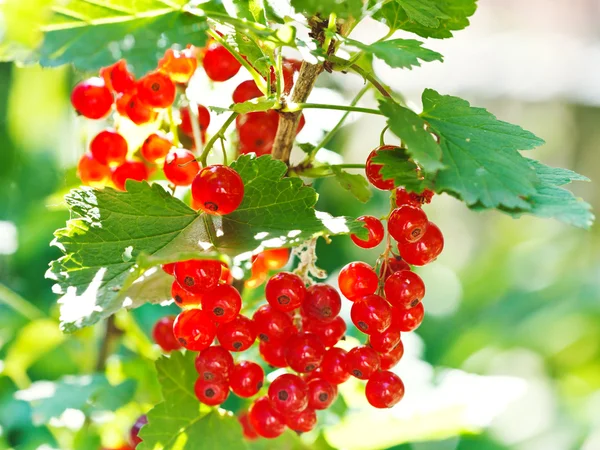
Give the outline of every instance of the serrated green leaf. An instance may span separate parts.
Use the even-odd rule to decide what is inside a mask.
[[[163,395],[163,402],[154,407],[147,415],[149,421],[139,432],[143,443],[138,444],[137,450],[154,450],[158,449],[169,450],[194,450],[200,448],[210,450],[240,450],[248,448],[239,423],[232,414],[222,410],[212,409],[199,403],[194,392],[194,384],[198,376],[194,364],[195,356],[194,352],[173,352],[169,357],[163,356],[155,363]]]
[[[331,169],[335,176],[336,180],[342,187],[350,192],[360,201],[364,203],[368,202],[372,196],[372,192],[370,188],[367,180],[363,175],[357,174],[351,174],[335,166],[331,166]]]
[[[262,75],[266,78],[268,72],[271,66],[268,57],[257,44],[248,37],[240,33],[235,33],[232,39],[228,39],[228,42],[241,54],[245,56],[250,64]]]
[[[479,204],[485,208],[532,209],[525,197],[532,195],[536,192],[537,175],[519,151],[531,149],[543,144],[543,140],[515,125],[497,120],[495,116],[484,109],[471,107],[467,101],[454,96],[444,96],[428,88],[423,95],[423,111],[421,115],[440,138],[440,144],[443,153],[442,162],[446,167],[438,173],[435,190],[439,192],[447,192],[461,199],[471,206]]]
[[[380,169],[380,174],[384,180],[393,179],[396,186],[404,186],[408,191],[420,193],[425,189],[430,187],[432,183],[427,179],[420,179],[418,168],[415,163],[410,160],[407,151],[399,147],[391,149],[378,151],[376,156],[371,161],[384,166]]]
[[[391,67],[396,68],[406,68],[410,69],[414,66],[421,66],[419,59],[426,62],[439,61],[443,62],[443,56],[436,52],[423,47],[421,42],[417,40],[407,39],[395,39],[372,43],[374,44],[367,45],[355,40],[345,38],[344,42],[350,45],[372,54],[385,62]]]
[[[379,110],[388,118],[387,122],[392,132],[401,139],[409,154],[424,170],[430,174],[435,174],[436,171],[444,167],[441,161],[442,157],[442,150],[433,137],[429,132],[425,130],[425,121],[412,111],[401,106],[391,99],[379,99]]]
[[[438,28],[440,25],[440,19],[449,19],[450,17],[440,10],[433,0],[396,0],[405,12],[410,20],[429,28]]]
[[[235,17],[240,18],[259,23],[264,24],[266,23],[263,4],[262,0],[234,0],[230,3],[234,9],[232,12]]]
[[[358,21],[363,17],[364,11],[363,0],[291,0],[291,4],[297,12],[304,14],[308,18],[320,14],[325,18],[329,16],[330,13],[335,13],[338,17],[343,18],[352,17]]]
[[[267,111],[273,108],[277,103],[277,99],[261,97],[260,98],[254,99],[241,103],[235,103],[230,109],[241,114],[260,111]]]

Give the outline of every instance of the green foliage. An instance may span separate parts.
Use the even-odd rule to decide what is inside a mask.
[[[341,186],[352,194],[360,201],[364,203],[368,202],[372,196],[372,192],[366,179],[363,175],[357,174],[351,174],[335,166],[331,166],[331,169],[336,179]]]
[[[426,188],[431,186],[428,179],[424,179],[419,176],[419,171],[417,165],[410,159],[406,149],[398,147],[390,150],[379,151],[372,161],[383,166],[379,172],[384,180],[390,179],[394,180],[395,185],[400,186],[404,186],[408,191],[421,192]]]
[[[362,18],[364,6],[362,0],[291,0],[291,4],[297,12],[304,14],[307,17],[311,17],[320,13],[326,19],[330,13],[334,13],[341,18],[348,18],[350,17],[358,20]]]
[[[413,66],[420,66],[420,60],[427,62],[438,61],[443,62],[443,56],[437,52],[422,47],[423,43],[417,40],[409,39],[395,39],[377,42],[367,45],[352,39],[344,39],[346,43],[373,55],[382,60],[391,67],[396,68],[405,68],[412,69]]]

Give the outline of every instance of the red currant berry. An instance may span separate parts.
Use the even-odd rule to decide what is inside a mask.
[[[416,242],[423,236],[427,229],[429,221],[426,214],[421,208],[406,205],[395,209],[391,214],[388,220],[388,232],[397,242]]]
[[[90,154],[86,152],[80,159],[78,163],[77,172],[80,179],[83,184],[101,183],[105,180],[110,177],[111,173],[109,167],[100,163]]]
[[[378,295],[369,295],[354,302],[351,309],[351,318],[356,327],[361,331],[367,334],[380,333],[384,331],[390,326],[392,318],[391,307],[384,298]]]
[[[104,80],[106,87],[110,90],[116,93],[132,92],[135,88],[135,77],[128,71],[126,60],[122,59],[110,66],[102,68],[100,71],[100,75]]]
[[[214,339],[216,334],[216,327],[210,314],[200,309],[191,309],[182,311],[175,320],[173,328],[173,332],[182,346],[189,350],[198,351],[208,348]]]
[[[284,83],[284,93],[288,95],[291,91],[294,84],[294,74],[300,71],[302,63],[301,61],[293,59],[288,59],[286,58],[283,63],[282,68]],[[272,78],[274,81],[275,79],[273,76]]]
[[[295,432],[299,434],[311,431],[315,427],[317,423],[317,418],[316,413],[312,408],[307,408],[302,411],[294,413],[287,414],[284,416],[286,425]]]
[[[240,397],[247,398],[251,397],[257,394],[263,386],[264,376],[264,372],[260,365],[250,361],[242,361],[237,364],[234,367],[230,377],[230,387],[233,392]]]
[[[386,298],[392,306],[405,309],[414,307],[422,300],[425,294],[425,286],[422,279],[416,273],[406,270],[395,273],[388,278],[385,283],[384,288]]]
[[[173,325],[175,318],[174,316],[168,316],[160,319],[156,322],[153,328],[152,335],[154,340],[165,352],[169,352],[180,349],[181,347],[173,332]]]
[[[343,295],[348,299],[353,301],[364,296],[374,294],[377,289],[379,280],[377,275],[371,266],[363,262],[352,262],[343,267],[338,277],[338,284]]]
[[[169,275],[173,276],[174,274],[175,263],[166,263],[168,264],[163,264],[161,267],[163,271]]]
[[[174,273],[176,279],[184,289],[196,294],[201,295],[216,287],[220,278],[222,270],[220,261],[216,260],[205,259],[203,260],[194,260],[180,261],[176,263]]]
[[[121,164],[125,161],[128,150],[128,146],[127,142],[123,136],[114,130],[103,130],[93,138],[90,144],[90,151],[96,160],[102,164],[108,165],[109,163]]]
[[[143,181],[149,179],[149,173],[148,169],[144,163],[139,161],[126,161],[112,171],[112,181],[117,189],[122,190],[126,190],[126,180]]]
[[[125,93],[118,99],[116,104],[118,113],[122,116],[127,117],[134,123],[137,125],[141,125],[147,123],[155,121],[158,116],[157,112],[155,111],[149,106],[141,102],[137,93]]]
[[[330,382],[336,385],[344,383],[350,377],[350,373],[346,369],[347,351],[337,347],[331,347],[324,355],[320,368],[322,372],[321,377]]]
[[[112,106],[114,99],[112,94],[106,85],[103,79],[98,77],[92,77],[77,84],[73,89],[71,95],[71,103],[77,112],[85,117],[92,119],[98,119],[102,118],[108,114]]]
[[[234,320],[219,325],[217,332],[217,337],[221,346],[230,351],[240,352],[246,350],[252,346],[256,339],[256,333],[254,323],[248,318],[242,315],[238,315]]]
[[[148,423],[147,415],[141,415],[136,421],[132,427],[130,431],[130,438],[131,442],[134,447],[143,441],[139,436],[139,433],[142,427]]]
[[[248,414],[250,422],[256,432],[261,436],[267,438],[276,438],[284,432],[285,428],[285,424],[284,417],[273,409],[268,398],[266,397],[261,397],[254,402],[250,407]]]
[[[284,267],[287,263],[289,259],[290,254],[290,250],[287,248],[280,248],[278,249],[269,249],[262,252],[262,253],[266,267],[270,270],[278,270]]]
[[[413,331],[419,327],[424,317],[424,308],[422,303],[418,303],[415,307],[407,309],[401,308],[392,308],[392,314],[393,318],[392,323],[392,328],[397,329],[403,332],[408,332]]]
[[[234,91],[232,97],[234,103],[242,103],[255,98],[264,96],[253,80],[246,80],[238,85]]]
[[[197,105],[197,115],[198,125],[202,135],[206,133],[211,120],[210,112],[205,106],[201,105]],[[189,106],[184,108],[180,108],[180,115],[181,121],[180,128],[183,133],[193,138],[193,128],[191,120],[190,111]]]
[[[222,215],[229,214],[237,209],[243,200],[244,192],[244,185],[242,179],[236,171],[226,166],[218,165],[204,167],[197,175],[192,184],[192,195],[203,211],[209,214],[218,215]]]
[[[158,63],[159,70],[167,74],[174,83],[185,83],[189,82],[197,67],[198,62],[194,53],[194,48],[189,48],[181,51],[171,49],[167,49],[162,59]]]
[[[404,353],[404,348],[403,344],[400,340],[399,342],[394,348],[389,351],[385,353],[380,353],[380,370],[389,370],[396,366],[401,359]]]
[[[143,103],[153,108],[166,108],[172,105],[175,99],[176,91],[176,87],[169,77],[163,73],[159,72],[154,72],[146,75],[137,82],[137,92],[139,100]]]
[[[142,143],[141,152],[142,156],[150,163],[155,163],[159,160],[165,158],[173,146],[171,141],[164,136],[156,133],[153,133],[147,137],[143,144]]]
[[[205,311],[211,314],[213,321],[220,323],[225,323],[230,322],[236,318],[241,310],[242,300],[240,295],[236,288],[227,284],[220,284],[204,296],[202,306]]]
[[[241,153],[256,153],[257,156],[265,155],[270,153],[278,129],[279,117],[278,113],[273,110],[264,112],[255,112],[246,114],[239,116],[237,122],[236,121],[241,147]]]
[[[325,347],[332,347],[344,337],[347,329],[346,324],[343,318],[337,315],[332,321],[326,322],[319,321],[312,319],[304,319],[303,323],[304,331],[310,332],[316,334],[321,340]]]
[[[235,365],[231,353],[221,346],[210,346],[199,353],[195,360],[195,367],[202,380],[209,382],[224,382],[228,381]]]
[[[322,378],[315,378],[308,382],[308,393],[309,391],[308,400],[309,398],[308,406],[310,409],[321,410],[328,409],[337,397],[337,386]]]
[[[267,342],[261,341],[259,345],[259,351],[262,358],[266,363],[273,367],[282,368],[287,367],[287,362],[285,356],[286,350],[285,341],[281,340],[271,340]]]
[[[309,287],[306,292],[306,296],[302,304],[302,312],[307,318],[319,321],[326,322],[333,320],[339,313],[341,309],[341,299],[339,293],[331,286],[323,283],[319,283]]]
[[[202,304],[202,300],[201,296],[192,293],[186,290],[181,286],[177,280],[174,280],[172,284],[171,291],[172,297],[178,306],[183,307],[190,307],[188,306],[198,307]]]
[[[220,279],[220,283],[223,284],[230,284],[230,286],[233,282],[233,277],[229,268],[225,263],[222,263],[222,269]]]
[[[365,380],[370,378],[372,374],[378,370],[380,365],[380,357],[371,347],[363,345],[354,348],[348,352],[345,363],[346,363],[346,371],[355,377],[359,379]]]
[[[399,256],[394,256],[387,259],[386,263],[382,267],[380,271],[380,276],[385,282],[393,273],[404,270],[411,270],[410,266]]]
[[[259,437],[258,433],[255,431],[252,425],[249,420],[247,412],[241,414],[238,419],[242,427],[243,435],[245,439],[250,440],[254,440]]]
[[[395,204],[399,207],[406,205],[420,207],[421,205],[417,197],[414,193],[408,191],[403,187],[398,187],[395,191]]]
[[[229,387],[227,382],[223,381],[206,381],[201,377],[197,379],[197,380],[194,386],[196,396],[200,402],[209,406],[214,406],[222,404],[227,398],[229,394]]]
[[[307,383],[314,379],[322,378],[324,376],[323,375],[321,367],[320,365],[318,368],[312,371],[307,373],[301,374],[302,377]]]
[[[200,169],[200,166],[196,159],[195,155],[191,152],[185,149],[173,149],[168,154],[164,162],[163,170],[167,179],[176,186],[187,186],[191,184]]]
[[[286,312],[292,311],[301,305],[305,298],[306,290],[304,282],[298,275],[288,272],[280,272],[270,278],[266,285],[265,292],[266,299],[273,308]]]
[[[291,317],[287,314],[268,305],[263,305],[253,314],[253,319],[257,333],[261,341],[267,342],[271,340],[283,340],[295,332],[295,328]]]
[[[381,151],[388,151],[397,148],[393,146],[381,146],[370,153],[367,159],[365,168],[366,176],[370,183],[375,187],[381,190],[394,190],[394,179],[388,179],[384,180],[380,172],[383,167],[383,165],[372,162],[373,158]]]
[[[404,397],[404,385],[401,379],[393,373],[388,371],[381,371],[376,373],[367,381],[365,393],[368,401],[374,408],[390,408],[399,402]]]
[[[425,189],[422,193],[418,195],[421,204],[430,204],[434,195],[434,192],[428,189]]]
[[[225,81],[235,76],[241,67],[241,65],[229,51],[219,43],[214,42],[209,44],[204,54],[203,65],[207,75],[211,80],[220,82]]]
[[[397,346],[401,339],[401,334],[399,330],[395,329],[393,324],[386,330],[380,333],[375,333],[371,334],[369,339],[369,343],[373,349],[379,353],[385,353],[390,351]],[[392,323],[394,317],[392,312]]]
[[[268,391],[268,396],[272,407],[277,411],[283,414],[298,412],[304,410],[308,404],[308,387],[306,382],[298,376],[293,374],[284,374],[279,376],[271,382]]]
[[[258,253],[260,254],[254,256],[252,260],[251,273],[250,278],[245,281],[245,287],[249,289],[254,289],[262,284],[266,281],[268,269],[266,265],[265,259],[263,253]]]
[[[377,246],[383,239],[385,233],[384,228],[380,220],[375,217],[371,216],[362,216],[355,219],[365,223],[365,227],[368,231],[368,237],[366,240],[358,237],[357,235],[353,234],[350,236],[353,242],[358,246],[362,248],[372,248]]]
[[[304,373],[312,371],[319,367],[325,354],[325,348],[317,335],[310,333],[300,333],[289,338],[285,344],[285,355],[288,366],[297,372]]]
[[[407,263],[418,266],[423,266],[435,260],[443,250],[444,244],[443,236],[441,231],[433,222],[429,222],[427,230],[420,240],[414,243],[400,243],[399,241],[398,247],[400,254]]]

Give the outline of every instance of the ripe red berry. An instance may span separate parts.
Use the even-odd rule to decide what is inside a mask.
[[[140,101],[145,104],[153,108],[166,108],[172,105],[175,99],[176,92],[176,88],[174,84],[166,74],[159,72],[153,72],[146,75],[139,80],[137,84],[137,94]]]
[[[127,142],[123,136],[114,130],[108,129],[102,131],[93,138],[90,144],[90,151],[96,160],[102,164],[108,165],[109,163],[121,164],[125,161],[128,150],[128,146]]]
[[[422,303],[418,303],[415,307],[407,309],[402,308],[392,308],[392,314],[393,318],[392,323],[392,328],[405,332],[413,331],[419,327],[424,317],[424,308]]]
[[[195,367],[202,380],[209,382],[225,382],[229,380],[234,367],[234,362],[231,353],[221,346],[210,346],[199,353],[195,360]]]
[[[274,308],[269,305],[263,305],[253,314],[253,319],[258,336],[261,341],[267,342],[273,340],[282,340],[288,337],[296,331],[292,319],[288,314]]]
[[[429,222],[426,232],[419,241],[412,243],[398,243],[398,248],[401,256],[407,263],[418,266],[423,266],[435,260],[443,250],[444,244],[443,236],[441,231],[433,222]]]
[[[257,433],[261,436],[267,438],[276,438],[284,432],[285,428],[285,424],[284,417],[273,409],[267,397],[261,397],[254,402],[249,408],[248,415],[250,422]]]
[[[174,321],[173,332],[182,346],[189,350],[198,351],[208,348],[214,339],[216,334],[216,327],[210,314],[200,309],[189,309],[181,312]]]
[[[384,228],[380,220],[375,217],[371,216],[362,216],[355,219],[365,223],[365,227],[368,231],[368,239],[360,239],[357,235],[353,234],[350,236],[353,242],[358,246],[362,248],[371,248],[375,247],[382,241],[385,234]]]
[[[214,42],[209,44],[204,54],[203,65],[207,75],[211,80],[220,82],[225,81],[235,76],[241,67],[241,65],[229,51],[219,43]]]
[[[221,346],[230,351],[240,352],[246,350],[252,346],[256,339],[256,333],[254,323],[248,318],[242,315],[238,315],[234,320],[219,325],[217,332],[217,337]]]
[[[346,369],[347,351],[337,347],[331,347],[324,355],[320,368],[322,372],[321,377],[330,382],[336,385],[343,383],[350,377],[350,373]]]
[[[383,264],[380,270],[380,279],[387,280],[393,273],[404,270],[411,270],[410,266],[399,256],[393,256],[388,258],[384,265]]]
[[[158,320],[153,327],[152,335],[154,340],[165,352],[169,352],[180,349],[181,347],[173,332],[173,325],[175,318],[174,316],[167,316]]]
[[[260,365],[250,361],[242,361],[237,364],[234,367],[230,377],[230,387],[233,392],[240,397],[247,398],[251,397],[257,394],[263,386],[264,376],[264,372]]]
[[[143,181],[149,179],[149,173],[148,169],[144,163],[139,161],[126,161],[112,171],[112,181],[117,189],[121,190],[125,190],[127,180]]]
[[[319,283],[308,287],[305,298],[302,304],[302,312],[307,318],[324,322],[332,321],[339,313],[341,309],[341,299],[339,293],[331,286],[323,283]]]
[[[271,382],[268,391],[268,396],[272,407],[277,411],[283,414],[298,412],[304,410],[308,404],[308,387],[306,382],[298,376],[293,374],[284,374],[279,376]]]
[[[111,173],[109,167],[100,163],[89,153],[85,153],[80,159],[78,163],[77,172],[78,176],[83,184],[101,183],[110,177]]]
[[[165,159],[163,169],[167,179],[176,186],[187,186],[191,184],[200,169],[200,166],[196,159],[195,155],[191,152],[185,149],[172,149]]]
[[[242,103],[252,99],[257,98],[263,96],[263,94],[257,86],[253,80],[246,80],[239,84],[233,92],[232,97],[234,103]]]
[[[302,433],[311,431],[315,427],[317,423],[317,418],[316,413],[312,408],[307,408],[302,411],[294,413],[286,414],[284,417],[286,425],[292,430],[299,434]]]
[[[422,238],[427,229],[429,221],[424,211],[419,207],[405,205],[393,210],[388,220],[388,232],[397,242],[415,242]]]
[[[242,300],[240,295],[236,288],[227,284],[220,284],[204,295],[202,306],[205,311],[211,314],[212,320],[218,323],[225,323],[230,322],[236,318],[241,310]]]
[[[256,153],[257,156],[265,155],[270,153],[277,132],[279,120],[279,114],[273,110],[263,112],[253,112],[239,116],[236,122],[241,148],[241,153]]]
[[[359,379],[365,380],[370,378],[372,374],[378,370],[380,365],[380,358],[377,352],[369,346],[363,345],[354,348],[348,352],[345,362],[346,366],[346,371],[355,377]]]
[[[414,307],[422,300],[425,294],[425,285],[420,277],[414,272],[408,270],[404,270],[393,274],[386,280],[384,287],[385,295],[387,300],[392,306],[405,309]]]
[[[400,342],[401,338],[401,334],[399,330],[394,328],[393,323],[388,329],[380,333],[374,333],[370,335],[369,339],[369,343],[373,349],[379,353],[385,353],[391,351]],[[394,317],[392,312],[392,322]]]
[[[198,307],[202,304],[202,300],[201,296],[192,293],[186,290],[181,286],[177,280],[173,280],[171,291],[171,295],[174,300],[178,306],[183,307],[190,307],[188,306]]]
[[[110,90],[116,93],[123,93],[133,91],[135,88],[135,77],[128,71],[126,60],[122,59],[110,66],[102,68],[99,73],[104,80],[106,87]]]
[[[384,180],[380,172],[383,167],[383,165],[372,162],[373,158],[381,151],[388,151],[397,148],[393,146],[381,146],[370,153],[368,157],[366,162],[366,166],[365,170],[367,178],[372,185],[381,190],[390,190],[394,189],[394,179],[388,179]]]
[[[168,264],[163,264],[161,267],[164,272],[168,274],[173,276],[174,274],[175,263],[166,263]]]
[[[158,113],[151,107],[141,102],[137,93],[133,92],[129,92],[121,95],[116,102],[118,112],[121,116],[128,117],[131,121],[137,125],[140,125],[154,121],[158,117]]]
[[[131,442],[134,447],[143,441],[139,436],[139,432],[143,426],[147,424],[148,420],[146,415],[141,415],[136,421],[132,427],[130,431],[130,438]]]
[[[286,312],[292,311],[300,306],[305,299],[306,289],[303,281],[298,275],[288,272],[280,272],[271,277],[268,281],[265,288],[265,293],[266,299],[273,308]]]
[[[141,154],[149,163],[156,163],[157,161],[166,157],[173,145],[171,141],[167,137],[157,133],[153,133],[146,138],[141,148]]]
[[[404,348],[403,344],[400,340],[395,347],[389,351],[385,353],[380,353],[380,370],[389,370],[396,366],[401,359],[404,353]]]
[[[280,248],[278,249],[269,249],[262,252],[262,253],[266,267],[270,270],[278,270],[284,267],[287,263],[289,259],[290,254],[290,250],[287,248]]]
[[[289,338],[285,344],[285,356],[288,366],[297,372],[302,373],[310,372],[320,366],[325,352],[325,348],[317,335],[310,333],[300,333]]]
[[[391,308],[384,298],[378,295],[370,295],[355,301],[351,309],[351,318],[356,327],[361,331],[367,334],[380,333],[384,331],[390,326],[392,318]]]
[[[305,318],[303,322],[304,331],[310,332],[316,334],[321,340],[325,347],[332,347],[344,337],[347,328],[344,319],[338,316],[328,322],[324,322]]]
[[[176,263],[174,273],[175,277],[179,283],[184,289],[196,294],[201,295],[216,287],[220,278],[222,269],[220,261],[216,260],[205,259],[203,260],[194,260],[180,261]]]
[[[309,391],[308,400],[309,398],[308,406],[310,409],[321,410],[327,409],[334,401],[336,399],[338,390],[336,385],[322,378],[316,378],[308,381],[308,393]]]
[[[379,280],[377,275],[371,266],[363,262],[351,262],[342,268],[338,277],[338,284],[343,295],[350,300],[355,300],[364,296],[374,294],[377,289]]]
[[[197,115],[198,125],[202,135],[206,133],[211,120],[210,112],[205,106],[201,105],[197,105]],[[179,109],[181,121],[180,128],[183,133],[193,138],[193,128],[191,120],[190,109],[189,107],[185,107]]]
[[[173,82],[180,83],[188,83],[195,71],[198,64],[193,48],[186,48],[186,49],[179,51],[171,49],[167,49],[163,57],[158,63],[159,70],[167,74]]]
[[[223,381],[206,381],[201,377],[197,379],[194,388],[196,396],[200,402],[209,406],[214,406],[222,404],[227,398],[229,394],[229,387],[227,382]]]
[[[237,209],[242,202],[244,194],[244,185],[242,179],[236,171],[226,166],[218,165],[204,167],[192,182],[192,195],[202,210],[208,214],[219,215],[229,214]]]
[[[289,94],[291,91],[294,84],[294,74],[300,71],[301,66],[302,62],[296,59],[286,58],[283,62],[282,68],[284,84],[283,88],[285,94]],[[272,79],[276,79],[273,76]]]
[[[261,340],[259,347],[259,351],[262,358],[266,363],[273,367],[282,368],[287,367],[287,363],[285,355],[286,353],[286,347],[285,345],[286,341],[282,340],[271,340],[267,342]]]
[[[365,393],[368,401],[374,408],[390,408],[399,402],[404,397],[404,385],[401,379],[393,373],[388,371],[382,371],[374,373],[367,383]]]
[[[71,103],[77,112],[85,117],[92,119],[98,119],[102,118],[108,114],[112,106],[114,99],[112,94],[106,85],[104,79],[97,77],[92,77],[77,84],[73,89],[71,95]]]
[[[415,206],[419,206],[430,203],[432,198],[434,194],[431,190],[426,189],[420,194],[412,192],[407,192],[405,188],[401,187],[398,187],[395,192],[396,200],[396,205],[399,207],[405,205]]]
[[[240,414],[238,419],[242,427],[243,435],[245,439],[250,440],[254,440],[259,437],[258,433],[255,431],[252,425],[249,420],[247,412]]]

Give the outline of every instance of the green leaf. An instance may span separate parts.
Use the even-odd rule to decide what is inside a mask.
[[[450,17],[440,10],[433,0],[396,0],[405,12],[410,20],[429,28],[438,28],[440,25],[440,19],[449,19]]]
[[[417,40],[405,39],[395,39],[372,43],[374,44],[366,45],[357,40],[345,39],[345,42],[366,52],[371,53],[378,58],[382,60],[391,67],[396,68],[406,68],[410,69],[414,66],[421,66],[419,59],[426,62],[439,61],[443,62],[443,56],[436,52],[423,47],[421,42]]]
[[[252,66],[262,75],[266,78],[267,74],[270,69],[270,62],[268,57],[255,42],[246,36],[240,33],[235,33],[232,40],[228,37],[227,41],[241,54],[245,56]]]
[[[537,175],[528,162],[518,151],[531,149],[543,144],[543,140],[515,125],[497,120],[495,116],[481,108],[471,107],[467,101],[453,96],[444,96],[428,88],[423,95],[423,111],[421,115],[439,137],[443,154],[442,162],[446,167],[438,173],[435,188],[437,192],[447,192],[464,201],[469,206],[479,205],[485,208],[532,209],[525,197],[532,195],[536,192],[535,186],[538,181]]]
[[[251,112],[262,111],[267,111],[273,108],[277,103],[277,99],[261,97],[254,99],[241,103],[237,103],[231,106],[231,110],[243,114]]]
[[[56,4],[53,9],[54,14],[49,22],[43,29],[45,36],[40,52],[40,63],[44,66],[55,66],[71,63],[81,70],[95,70],[125,57],[137,75],[141,75],[155,68],[166,47],[176,44],[183,46],[190,44],[201,46],[205,44],[207,37],[205,32],[208,27],[205,17],[198,17],[185,10],[186,0],[172,0],[168,2],[160,0],[107,0],[100,2],[93,2],[85,0],[71,0],[64,4]],[[198,6],[207,10],[222,10],[221,4],[211,0]]]
[[[340,18],[345,18],[352,17],[358,21],[362,18],[364,13],[362,0],[291,0],[291,4],[297,12],[304,14],[308,18],[320,14],[323,18],[327,18],[330,13],[334,13]]]
[[[337,181],[342,187],[350,192],[360,201],[364,203],[368,202],[372,196],[372,192],[366,179],[363,175],[357,174],[351,174],[335,166],[331,166],[331,169]]]
[[[388,119],[387,123],[391,131],[401,139],[411,157],[429,174],[433,174],[438,170],[444,167],[441,161],[442,157],[442,150],[433,137],[429,132],[425,130],[425,121],[412,111],[401,106],[391,99],[379,99],[379,109]]]
[[[200,448],[210,450],[235,450],[248,448],[243,436],[241,427],[233,415],[223,410],[212,409],[199,403],[194,393],[194,384],[198,376],[194,364],[195,356],[193,352],[174,352],[169,356],[163,356],[155,363],[163,395],[163,402],[154,407],[148,414],[148,422],[139,433],[142,443],[138,444],[137,450],[171,449],[188,450]]]
[[[378,151],[376,156],[371,160],[375,163],[383,165],[379,172],[384,180],[393,179],[396,186],[403,186],[410,191],[420,193],[426,188],[432,187],[428,179],[420,179],[418,175],[419,171],[415,163],[410,160],[406,149],[398,147],[393,149]]]

